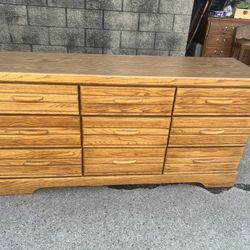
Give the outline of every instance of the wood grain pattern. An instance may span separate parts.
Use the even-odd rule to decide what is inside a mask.
[[[0,114],[70,114],[74,115],[79,113],[78,109],[77,92],[77,86],[53,86],[33,85],[1,84],[0,93]]]
[[[170,147],[189,146],[244,146],[247,142],[249,136],[250,122],[250,118],[245,118],[241,117],[237,118],[233,117],[215,117],[211,118],[205,117],[174,117],[173,120],[171,133],[169,145]]]
[[[215,148],[170,148],[168,149],[164,172],[167,173],[171,172],[178,173],[182,172],[185,173],[203,173],[226,172],[233,172],[237,171],[238,166],[244,149],[243,147],[219,147]]]
[[[161,174],[162,170],[165,151],[164,147],[158,148],[100,148],[84,148],[84,175],[108,175],[125,174],[123,175],[132,174]]]
[[[61,116],[22,116],[12,115],[10,116],[0,116],[0,148],[10,148],[17,147],[15,148],[29,147],[33,148],[40,147],[81,147],[80,130],[80,121],[79,117]]]
[[[250,89],[233,89],[213,88],[209,89],[193,88],[184,88],[182,89],[178,89],[177,94],[176,102],[174,110],[174,115],[231,115],[250,115]]]
[[[8,149],[4,150],[0,150],[0,178],[35,177],[49,177],[72,176],[81,176],[81,149]]]

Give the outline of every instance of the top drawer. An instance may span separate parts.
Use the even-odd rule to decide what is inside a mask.
[[[215,88],[208,89],[202,88],[184,88],[182,89],[178,89],[177,94],[174,112],[175,115],[250,115],[250,89],[237,89]]]
[[[78,109],[77,86],[48,85],[43,85],[21,84],[0,84],[0,114],[70,114],[74,115],[79,113]]]
[[[171,115],[175,89],[173,88],[159,88],[125,87],[101,87],[81,86],[81,93],[82,113],[89,115],[151,115],[149,116],[158,115],[163,115],[167,116]]]
[[[228,23],[220,22],[211,22],[209,30],[209,34],[223,34],[223,35],[225,34],[233,36],[236,28],[239,25],[237,24]]]

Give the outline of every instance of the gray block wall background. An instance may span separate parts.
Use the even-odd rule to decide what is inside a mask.
[[[193,2],[195,0],[0,0],[0,50],[5,51],[33,51],[94,53],[152,55],[170,55],[181,56],[185,55],[185,50],[191,17]]]

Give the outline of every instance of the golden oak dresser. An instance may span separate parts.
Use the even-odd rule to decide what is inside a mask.
[[[29,194],[40,188],[51,187],[167,183],[200,183],[207,187],[229,187],[234,184],[237,174],[237,169],[250,132],[250,71],[247,66],[231,58],[208,58],[129,56],[31,53],[13,52],[1,52],[0,57],[0,194]]]

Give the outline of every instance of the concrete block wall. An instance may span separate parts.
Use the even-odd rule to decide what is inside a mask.
[[[91,53],[125,54],[150,55],[171,55],[184,56],[193,4],[193,0],[0,0],[0,50],[5,51],[33,51]]]

